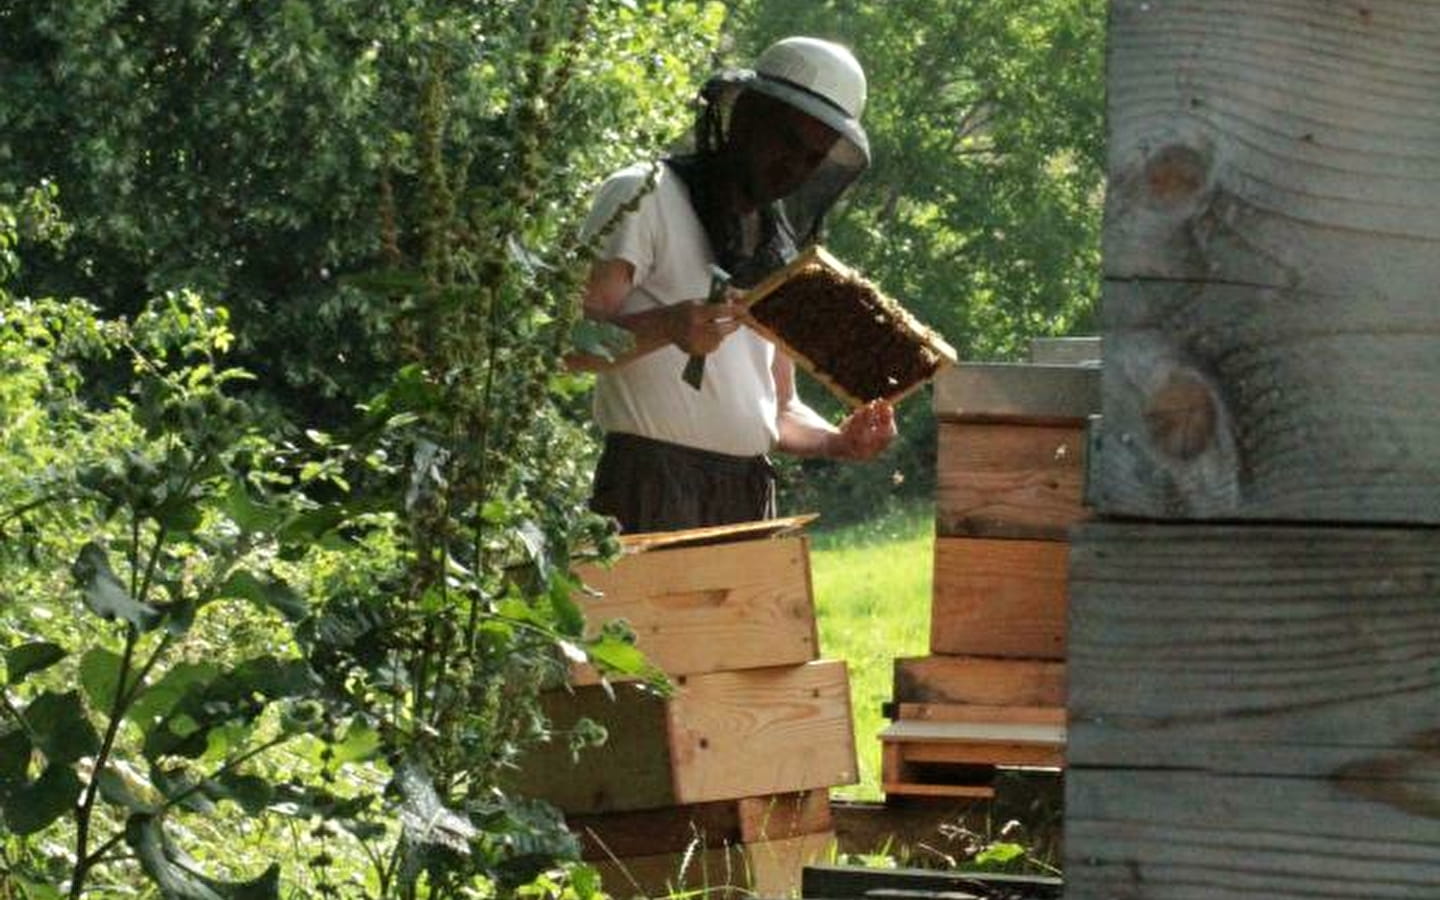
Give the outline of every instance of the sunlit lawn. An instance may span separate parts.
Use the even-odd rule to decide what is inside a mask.
[[[858,525],[829,529],[820,521],[812,532],[812,572],[822,656],[848,662],[861,783],[835,790],[835,797],[868,800],[880,799],[880,746],[877,734],[886,725],[880,706],[892,698],[893,660],[898,657],[927,655],[933,554],[933,505],[917,503]]]

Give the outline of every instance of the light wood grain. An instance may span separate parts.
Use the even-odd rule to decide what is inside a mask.
[[[1420,529],[1095,524],[1076,529],[1072,550],[1070,754],[1066,870],[1076,897],[1430,897],[1440,877],[1440,530]]]
[[[1440,402],[1439,304],[1434,301],[1440,272],[1440,7],[1433,3],[1169,2],[1114,1],[1108,86],[1110,175],[1104,239],[1104,450],[1095,457],[1093,501],[1100,513],[1155,518],[1440,523]]]
[[[897,658],[894,663],[894,696],[899,703],[942,703],[999,706],[1064,706],[1066,701],[1066,664],[1058,661],[952,656]]]
[[[690,803],[853,783],[858,780],[846,665],[839,661],[819,661],[800,666],[733,672],[718,672],[686,679],[669,708],[669,744],[674,773],[675,802]]]
[[[946,722],[1030,724],[1065,725],[1067,711],[1062,707],[1034,706],[996,706],[971,704],[919,703],[898,703],[895,708],[896,720],[912,720]]]
[[[822,661],[795,666],[682,676],[673,697],[661,700],[629,684],[616,685],[614,701],[599,685],[549,692],[542,697],[543,706],[558,734],[555,740],[528,751],[508,786],[524,794],[544,799],[570,814],[614,813],[794,792],[855,782],[857,775],[847,673],[843,661]],[[582,715],[604,726],[610,737],[604,745],[582,751],[577,761],[571,756],[564,736]]]
[[[625,619],[636,634],[638,648],[660,669],[673,676],[804,663],[817,657],[817,640],[809,568],[808,539],[799,536],[653,551],[623,557],[611,568],[584,565],[576,570],[587,586],[602,595],[581,598],[592,630],[609,620]],[[577,666],[571,678],[578,685],[597,681],[593,668]]]
[[[1064,365],[1100,365],[1102,358],[1102,339],[1098,336],[1072,336],[1070,337],[1046,337],[1032,338],[1030,342],[1029,362],[1033,364]]]
[[[1047,659],[1065,658],[1067,543],[1050,541],[937,538],[935,545],[930,647],[933,653]]]
[[[1085,435],[1081,426],[1048,426],[942,421],[938,423],[936,530],[939,536],[1065,540],[1068,528],[1088,515],[1082,503]]]

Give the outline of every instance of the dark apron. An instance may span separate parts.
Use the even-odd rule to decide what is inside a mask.
[[[775,471],[766,456],[742,457],[706,451],[624,433],[608,433],[594,479],[591,510],[617,518],[624,533],[678,530],[767,519],[775,517]]]

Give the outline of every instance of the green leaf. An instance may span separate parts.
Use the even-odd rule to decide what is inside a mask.
[[[272,864],[260,877],[248,882],[223,882],[200,874],[199,864],[173,844],[160,819],[149,814],[134,814],[126,823],[125,839],[134,851],[143,869],[155,883],[166,900],[278,900],[279,864]]]
[[[110,710],[114,704],[118,688],[122,658],[117,654],[105,648],[96,646],[87,651],[81,659],[79,670],[81,685],[92,708],[99,710]],[[133,676],[127,688],[134,686]]]
[[[0,734],[0,795],[4,794],[7,785],[22,783],[26,778],[33,747],[27,734],[22,729],[16,728]]]
[[[141,631],[147,631],[156,627],[163,618],[161,612],[154,607],[132,598],[113,572],[104,549],[93,541],[83,546],[72,567],[72,572],[89,608],[106,620],[122,619]]]
[[[359,721],[354,721],[350,725],[341,741],[331,745],[331,758],[336,764],[359,761],[371,758],[379,750],[380,742],[379,731]]]
[[[22,835],[33,834],[45,828],[74,808],[84,787],[78,776],[68,764],[52,761],[38,779],[8,792],[4,805],[4,818],[7,825],[14,833]]]
[[[282,520],[283,515],[280,511],[255,502],[251,497],[246,485],[238,480],[232,483],[225,497],[223,509],[230,518],[242,532],[253,533],[271,533]]]
[[[213,663],[201,662],[197,663],[177,663],[156,682],[140,691],[127,711],[127,717],[148,735],[178,705],[188,692],[202,688],[216,678],[221,670]]]
[[[406,840],[413,846],[421,848],[437,846],[461,855],[469,855],[469,840],[476,835],[476,828],[466,816],[445,806],[442,798],[436,790],[432,778],[422,765],[412,760],[405,760],[395,771],[391,785],[400,799],[399,813]]]
[[[20,683],[28,675],[45,669],[64,658],[66,651],[58,645],[51,642],[42,641],[27,643],[10,649],[5,653],[7,676],[7,682],[12,685]]]
[[[6,875],[20,886],[24,900],[64,900],[64,896],[59,889],[49,884],[32,881],[12,873]]]
[[[250,815],[257,815],[265,810],[274,797],[275,791],[274,787],[268,780],[256,775],[249,775],[226,771],[218,777],[206,783],[206,793],[214,800],[229,799],[236,803]]]
[[[139,771],[128,763],[112,759],[98,779],[99,792],[106,801],[129,812],[155,812],[162,800],[162,796],[156,787]]]
[[[602,636],[585,648],[591,660],[603,673],[630,676],[649,675],[652,666],[643,653],[632,643],[606,636]]]
[[[226,581],[220,590],[220,596],[231,596],[248,600],[258,606],[275,609],[288,621],[293,623],[303,620],[309,613],[308,604],[296,591],[283,581],[272,578],[264,578],[246,570],[236,570]]]
[[[989,845],[974,857],[974,864],[983,867],[997,867],[1006,865],[1024,857],[1026,852],[1025,847],[1019,844],[1007,842],[997,842]]]
[[[556,628],[560,633],[574,637],[578,637],[584,633],[585,623],[583,611],[574,598],[579,586],[577,581],[556,574],[550,584],[549,597],[556,619]]]
[[[34,699],[24,711],[24,717],[30,728],[38,749],[53,763],[69,763],[98,752],[100,745],[99,737],[87,716],[78,690],[61,694],[46,692]]]

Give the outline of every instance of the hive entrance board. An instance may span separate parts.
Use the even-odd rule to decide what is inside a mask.
[[[901,306],[820,247],[811,247],[782,269],[770,276],[744,297],[753,328],[779,346],[848,405],[854,408],[877,398],[896,403],[931,379],[942,367],[956,362],[955,350]]]

